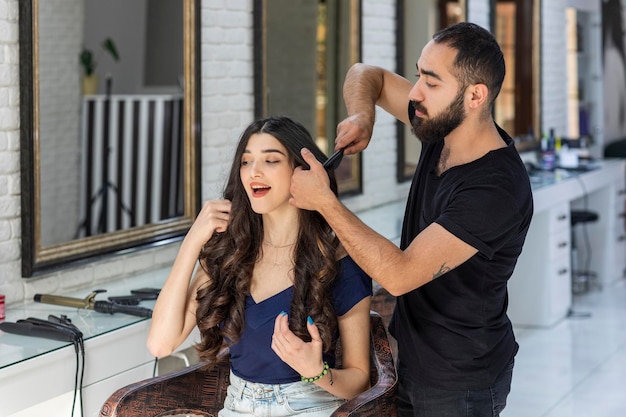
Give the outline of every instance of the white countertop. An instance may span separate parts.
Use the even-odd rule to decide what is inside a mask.
[[[96,311],[34,302],[30,301],[16,305],[12,305],[6,309],[6,316],[5,321],[12,322],[30,317],[34,317],[47,320],[49,314],[57,316],[65,315],[81,330],[85,341],[95,337],[147,320],[147,318],[118,313],[112,314],[101,313]],[[8,366],[72,345],[72,343],[56,341],[42,338],[17,335],[0,331],[0,370]],[[124,279],[103,284],[98,288],[88,289],[66,294],[52,294],[82,299],[89,295],[92,290],[101,289],[108,291],[97,295],[95,300],[100,301],[108,300],[108,296],[130,295],[130,290],[145,287],[153,287],[160,288],[167,277],[170,269],[163,269]],[[154,301],[143,300],[138,306],[149,308],[153,307]]]

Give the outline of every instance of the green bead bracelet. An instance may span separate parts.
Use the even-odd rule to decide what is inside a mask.
[[[320,379],[326,375],[329,371],[329,366],[327,362],[324,362],[324,367],[321,373],[320,374],[313,377],[306,377],[301,375],[301,381],[306,382],[314,382]]]

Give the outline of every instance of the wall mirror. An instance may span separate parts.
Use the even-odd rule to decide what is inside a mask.
[[[416,63],[424,46],[430,41],[434,33],[441,28],[466,20],[467,16],[467,2],[463,0],[432,0],[416,2],[409,0],[396,0],[396,60],[397,72],[410,80],[415,81]],[[421,151],[421,143],[411,131],[410,126],[397,122],[398,154],[396,175],[398,182],[408,181],[412,178],[418,163]]]
[[[505,58],[506,68],[506,75],[499,95],[495,103],[494,116],[497,123],[513,137],[526,135],[532,131],[534,137],[541,137],[541,122],[540,64],[540,25],[539,0],[530,1],[524,0],[491,0],[491,13],[494,18],[492,32],[500,45]]]
[[[333,151],[337,123],[347,116],[341,91],[346,72],[351,65],[360,60],[361,30],[361,0],[328,0],[306,1],[280,0],[254,0],[255,99],[255,118],[279,114],[288,115],[301,122],[310,132],[320,148],[330,155]],[[345,156],[336,172],[340,193],[344,195],[361,192],[361,170],[360,155]]]
[[[539,40],[540,36],[539,1],[513,0],[490,0],[490,29],[500,45],[504,54],[507,68],[505,80],[494,107],[494,120],[513,137],[525,135],[531,130],[537,135],[540,131],[540,89]],[[409,79],[415,75],[415,62],[422,48],[431,38],[435,31],[441,28],[467,19],[467,0],[431,0],[427,2],[414,2],[407,0],[397,0],[397,67],[399,72]],[[398,122],[398,154],[397,177],[399,182],[411,179],[418,162],[422,144],[416,140],[409,127]]]
[[[199,0],[139,0],[131,2],[124,0],[25,0],[19,2],[20,74],[22,247],[22,276],[28,277],[93,257],[179,238],[186,232],[198,211],[199,183],[198,167],[199,153]]]

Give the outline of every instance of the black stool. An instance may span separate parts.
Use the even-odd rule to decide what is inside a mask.
[[[587,292],[590,288],[592,284],[599,288],[600,284],[598,282],[596,273],[588,270],[591,256],[591,248],[588,239],[586,239],[586,260],[581,269],[579,262],[579,253],[576,241],[576,231],[575,227],[580,224],[584,226],[588,223],[597,221],[599,217],[596,212],[585,210],[572,210],[570,214],[571,229],[571,239],[572,291],[575,295]]]

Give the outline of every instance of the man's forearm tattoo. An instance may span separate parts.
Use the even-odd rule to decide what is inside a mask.
[[[434,273],[432,278],[433,280],[438,278],[446,273],[452,269],[448,267],[444,264],[442,264],[439,270],[435,274]]]

